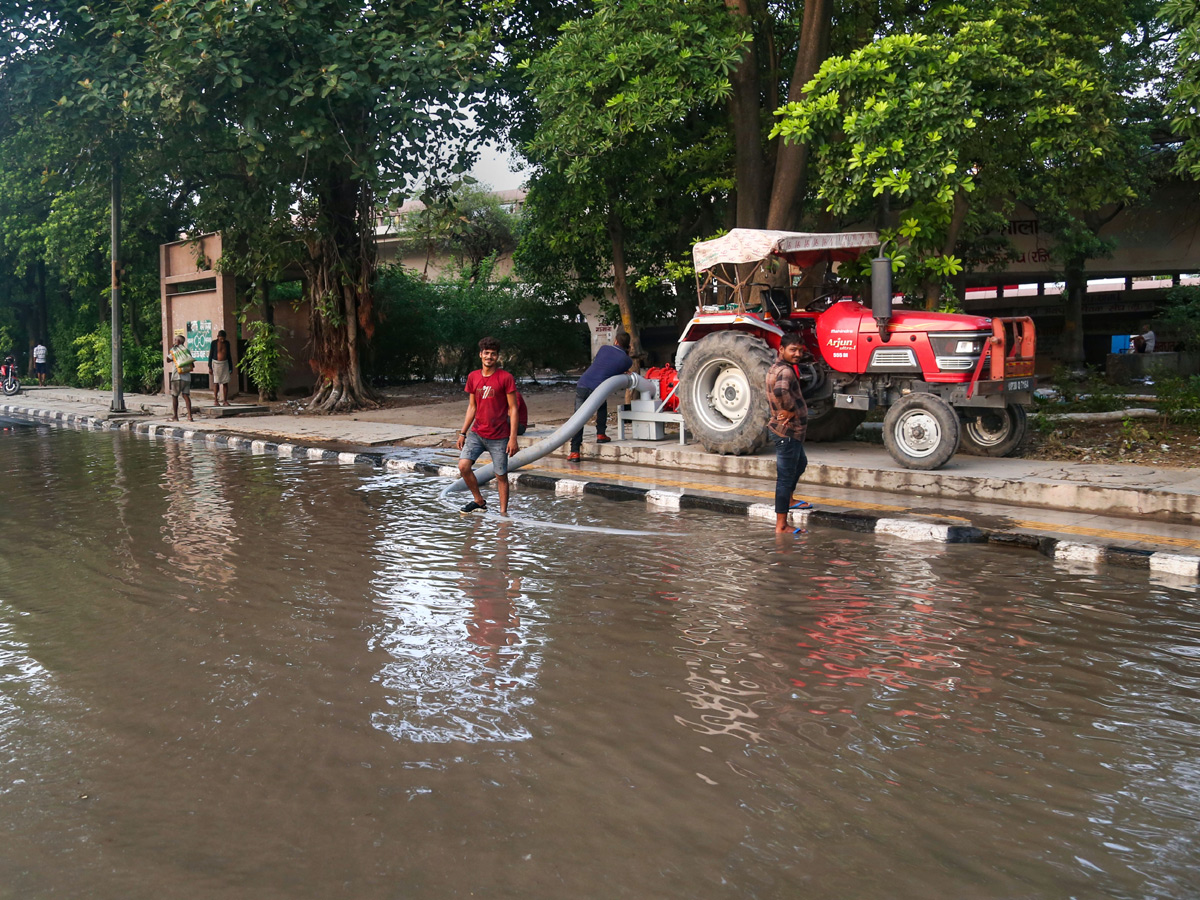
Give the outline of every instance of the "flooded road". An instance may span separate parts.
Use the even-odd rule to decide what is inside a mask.
[[[1033,553],[917,543],[828,531],[776,542],[767,523],[516,489],[513,522],[457,516],[438,503],[439,480],[122,435],[17,426],[0,434],[0,897],[205,898],[931,898],[1195,897],[1200,889],[1200,609],[1195,592],[1117,569],[1067,570]]]

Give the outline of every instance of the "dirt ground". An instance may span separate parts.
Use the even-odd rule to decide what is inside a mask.
[[[1161,467],[1194,467],[1200,464],[1200,435],[1195,427],[1173,425],[1158,419],[1134,419],[1124,423],[1057,423],[1047,432],[1031,426],[1030,434],[1019,455],[1029,458],[1051,460],[1127,463]]]
[[[1069,423],[1055,424],[1047,430],[1040,430],[1032,419],[1028,438],[1016,455],[1028,458],[1048,460],[1113,462],[1155,466],[1194,467],[1200,464],[1200,433],[1194,428],[1169,424],[1157,419],[1137,419],[1126,422],[1095,424]],[[406,408],[463,399],[462,385],[446,383],[413,383],[381,389],[382,408]],[[521,390],[528,396],[544,392],[572,391],[573,381],[547,380],[539,383],[522,383]],[[271,405],[276,411],[290,413],[302,408],[306,401],[291,399]]]

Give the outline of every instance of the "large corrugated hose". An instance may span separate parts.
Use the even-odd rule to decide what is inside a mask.
[[[619,390],[632,389],[651,398],[657,397],[658,383],[647,379],[635,373],[629,373],[610,377],[599,385],[572,417],[552,434],[538,443],[519,451],[509,459],[509,471],[513,471],[529,464],[552,452],[566,442],[585,425],[602,403],[606,402],[610,395]],[[490,462],[474,471],[480,487],[494,478],[494,466]],[[441,492],[443,499],[452,493],[463,491],[467,485],[460,477]]]

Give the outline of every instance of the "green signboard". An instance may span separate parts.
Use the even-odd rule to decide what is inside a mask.
[[[211,342],[213,338],[213,328],[211,320],[187,321],[186,345],[193,358],[198,362],[208,362]]]

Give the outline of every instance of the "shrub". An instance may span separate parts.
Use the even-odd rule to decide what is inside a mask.
[[[1172,375],[1159,377],[1156,382],[1159,410],[1169,422],[1182,425],[1200,425],[1200,374],[1188,377]]]
[[[1095,369],[1089,369],[1082,373],[1078,373],[1064,366],[1054,369],[1050,384],[1059,394],[1061,401],[1054,403],[1054,412],[1104,412],[1125,409],[1126,403],[1122,391],[1104,379],[1102,373]]]
[[[112,385],[111,369],[112,355],[110,325],[102,324],[93,331],[74,338],[71,344],[74,356],[73,376],[68,376],[68,381],[79,386],[98,389],[110,389]],[[143,393],[156,393],[161,387],[163,377],[164,359],[158,343],[138,345],[133,341],[131,333],[127,327],[122,334],[122,383],[127,390]]]
[[[284,371],[291,362],[290,356],[283,344],[279,327],[257,319],[247,325],[251,335],[241,359],[241,366],[258,391],[260,400],[275,399],[278,389],[282,382]]]
[[[578,321],[574,304],[548,302],[532,287],[507,278],[491,281],[494,260],[488,260],[475,279],[469,270],[430,283],[400,266],[382,267],[377,280],[376,295],[381,320],[371,344],[367,368],[372,379],[395,381],[442,378],[461,380],[478,364],[478,339],[491,334],[501,342],[503,367],[516,374],[529,374],[543,368],[562,370],[588,362],[588,335],[586,325]]]
[[[1187,349],[1194,350],[1200,349],[1200,287],[1192,286],[1178,286],[1169,290],[1164,297],[1166,302],[1163,313],[1158,320],[1166,330],[1174,332]]]

